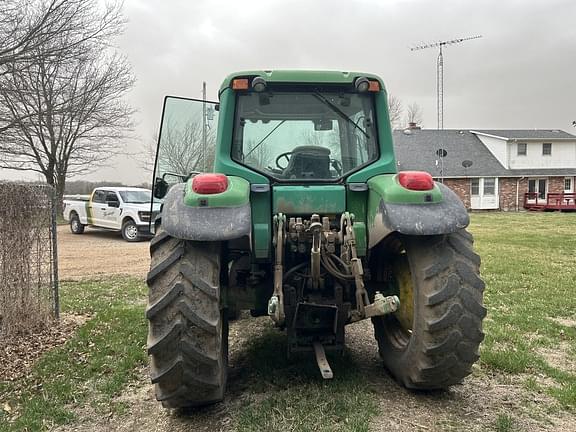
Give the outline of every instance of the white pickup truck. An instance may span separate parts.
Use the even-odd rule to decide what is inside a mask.
[[[150,236],[149,225],[150,218],[153,221],[160,208],[160,203],[155,203],[151,214],[150,209],[151,191],[147,189],[122,187],[101,187],[94,190],[87,201],[79,199],[63,200],[64,208],[63,212],[65,220],[69,221],[72,234],[82,234],[86,226],[101,228],[120,231],[125,240],[131,242]]]

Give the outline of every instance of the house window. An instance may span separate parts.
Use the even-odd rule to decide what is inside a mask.
[[[526,156],[527,154],[527,144],[525,143],[518,143],[517,146],[517,155],[520,156]]]
[[[471,180],[471,195],[476,196],[480,195],[479,194],[479,191],[480,183],[478,178],[474,178],[472,179]]]
[[[484,195],[495,195],[495,178],[484,178]]]
[[[564,179],[564,192],[565,192],[569,193],[573,191],[572,186],[572,180],[574,180],[570,177],[568,177]]]
[[[542,155],[551,155],[552,145],[551,143],[543,143],[542,151]]]

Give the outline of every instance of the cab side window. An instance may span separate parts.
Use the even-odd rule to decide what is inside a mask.
[[[109,191],[106,195],[106,201],[119,201],[118,194],[117,196],[116,192]]]
[[[96,203],[105,203],[106,201],[106,192],[104,191],[98,190],[96,191],[95,191],[93,196],[92,201]]]

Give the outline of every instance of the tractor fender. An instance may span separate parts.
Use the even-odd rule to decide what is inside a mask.
[[[394,203],[386,202],[380,198],[376,214],[369,225],[369,248],[373,247],[392,232],[398,232],[402,234],[415,236],[449,234],[467,227],[469,223],[469,215],[460,198],[449,188],[443,184],[436,183],[442,194],[442,201],[430,203]]]
[[[251,235],[251,212],[249,202],[233,207],[193,207],[186,205],[184,201],[186,184],[177,184],[171,188],[165,198],[161,213],[161,223],[163,228],[170,236],[180,239],[198,241],[225,241]]]

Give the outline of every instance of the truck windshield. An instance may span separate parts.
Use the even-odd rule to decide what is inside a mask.
[[[134,191],[123,191],[119,192],[124,203],[129,203],[150,203],[151,199],[151,191],[145,191],[138,190]]]
[[[378,158],[378,152],[372,95],[355,93],[305,92],[286,92],[247,93],[238,95],[232,152],[232,158],[242,164],[279,180],[335,180]]]

